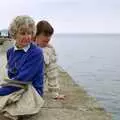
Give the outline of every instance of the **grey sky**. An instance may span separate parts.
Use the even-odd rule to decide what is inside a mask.
[[[120,1],[118,0],[18,0],[20,1],[14,0],[2,0],[0,4],[1,4],[0,11],[1,16],[0,23],[0,28],[7,28],[12,19],[13,18],[17,15],[26,14],[32,16],[36,21],[44,19],[48,20],[54,27],[56,32],[62,32],[87,33],[96,33],[94,32],[101,33],[120,33]]]

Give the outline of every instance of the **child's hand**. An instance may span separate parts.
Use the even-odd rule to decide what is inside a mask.
[[[57,95],[54,99],[59,100],[64,100],[65,99],[65,95],[62,95],[61,94]]]

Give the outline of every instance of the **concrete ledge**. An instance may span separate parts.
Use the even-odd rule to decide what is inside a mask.
[[[99,103],[92,97],[88,96],[86,92],[73,82],[71,77],[65,72],[64,71],[60,71],[60,69],[59,68],[60,75],[61,93],[65,94],[66,96],[65,100],[55,100],[51,98],[50,93],[46,92],[45,95],[44,100],[45,98],[45,104],[41,110],[41,111],[39,114],[28,119],[23,119],[26,120],[112,120],[111,115],[104,110],[104,109],[100,107]]]
[[[6,41],[10,41],[12,39],[8,38],[0,38],[0,45],[1,45]]]

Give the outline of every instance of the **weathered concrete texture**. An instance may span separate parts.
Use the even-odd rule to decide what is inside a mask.
[[[0,44],[1,46],[4,42],[5,41],[9,41],[11,39],[7,38],[0,38]]]
[[[60,81],[61,87],[61,93],[66,95],[66,96],[65,100],[55,100],[50,97],[50,93],[47,93],[46,91],[45,95],[44,100],[45,98],[45,104],[41,110],[41,112],[37,115],[27,119],[28,118],[24,118],[24,120],[110,120],[112,119],[110,115],[102,108],[99,105],[94,98],[91,97],[87,95],[87,93],[72,81],[71,77],[65,72],[64,71],[60,71],[60,75],[61,77]]]
[[[1,44],[3,45],[0,45],[0,55],[1,53],[2,52],[6,52],[7,50],[8,49],[13,46],[13,40],[9,39],[6,38],[5,40],[3,39],[4,40]],[[1,39],[0,37],[0,41],[3,41]]]

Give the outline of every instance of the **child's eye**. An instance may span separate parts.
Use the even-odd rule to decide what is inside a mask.
[[[31,35],[33,33],[29,32],[20,32],[20,35],[27,35],[25,34]]]
[[[27,34],[30,35],[33,33],[30,31],[28,31]]]
[[[20,32],[21,35],[25,35],[27,33],[23,32]]]

